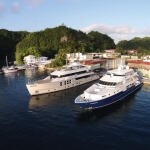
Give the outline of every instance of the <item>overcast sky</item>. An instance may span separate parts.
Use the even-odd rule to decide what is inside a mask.
[[[106,34],[112,38],[116,43],[121,40],[129,40],[135,37],[141,37],[150,36],[150,0],[0,0],[0,29],[6,29],[10,31],[27,31],[31,32],[44,30],[46,28],[53,28],[59,26],[63,24],[68,27],[77,30],[83,31],[87,33],[91,31],[97,31]]]

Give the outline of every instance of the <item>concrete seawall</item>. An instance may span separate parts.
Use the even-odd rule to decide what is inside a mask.
[[[142,79],[142,82],[145,84],[150,84],[150,78],[148,79]]]

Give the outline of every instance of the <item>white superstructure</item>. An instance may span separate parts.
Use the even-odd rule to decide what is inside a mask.
[[[110,70],[108,71],[106,75],[105,75],[101,78],[100,79],[98,83],[94,84],[90,87],[84,91],[84,93],[79,96],[75,99],[75,103],[86,109],[92,108],[90,109],[92,109],[106,106],[116,102],[123,99],[132,93],[140,87],[141,87],[142,83],[137,72],[134,72],[134,70],[125,65],[121,65],[117,68],[119,69]]]

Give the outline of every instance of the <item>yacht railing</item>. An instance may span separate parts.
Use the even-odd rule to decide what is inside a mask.
[[[47,77],[51,78],[50,77],[50,74],[49,76],[45,76],[34,79],[28,79],[27,84],[32,84],[36,82],[37,81],[45,79]]]

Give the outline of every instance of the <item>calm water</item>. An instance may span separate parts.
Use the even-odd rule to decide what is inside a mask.
[[[139,90],[125,101],[105,108],[92,111],[87,111],[81,110],[78,106],[74,104],[74,99],[84,90],[92,84],[90,83],[74,88],[65,91],[37,96],[30,97],[25,85],[28,80],[47,75],[46,71],[20,71],[16,74],[8,75],[0,75],[0,150],[36,150],[34,149],[46,150],[99,150],[97,149],[105,150],[109,149],[114,150],[118,149],[123,150],[137,149],[142,150],[150,150],[150,86],[145,85]]]

